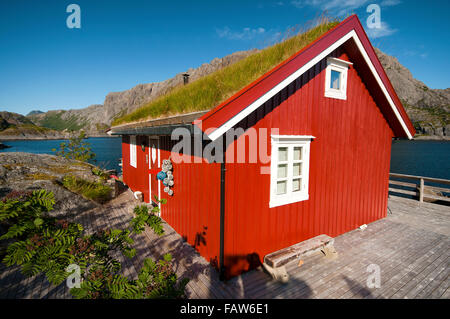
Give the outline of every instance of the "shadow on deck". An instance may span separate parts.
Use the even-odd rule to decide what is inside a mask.
[[[191,279],[187,287],[188,298],[450,298],[449,283],[450,207],[418,202],[413,200],[390,196],[388,214],[387,218],[371,223],[365,230],[354,230],[335,238],[334,246],[340,255],[334,260],[324,258],[320,253],[303,259],[303,263],[299,268],[298,261],[290,262],[286,267],[290,277],[289,283],[284,284],[274,281],[260,268],[237,277],[227,282],[220,282],[217,271],[177,234],[169,225],[164,224],[165,233],[161,238],[149,231],[135,237],[136,258],[123,260],[123,269],[125,274],[135,278],[144,258],[159,258],[166,253],[171,253],[174,258],[174,267],[179,277],[187,277]],[[0,298],[72,298],[64,284],[57,287],[51,286],[42,275],[25,279],[15,267],[6,268],[0,265]],[[127,226],[132,217],[132,208],[136,204],[128,191],[100,209],[91,210],[78,215],[75,221],[84,225],[89,232],[99,228],[110,227],[123,228]],[[367,281],[370,274],[366,268],[373,264],[380,268],[380,288],[368,288]]]

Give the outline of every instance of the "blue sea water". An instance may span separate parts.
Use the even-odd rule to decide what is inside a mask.
[[[120,172],[119,160],[121,159],[121,138],[113,137],[94,137],[84,140],[90,144],[92,150],[96,155],[96,160],[95,164],[102,168],[109,169],[115,169]],[[54,154],[53,149],[59,149],[60,144],[63,142],[67,142],[67,140],[17,140],[13,141],[3,141],[4,144],[12,147],[10,148],[0,150],[0,152],[25,152],[41,154]]]
[[[450,141],[428,141],[420,140],[414,141],[396,140],[392,142],[391,165],[390,172],[395,173],[450,179]],[[96,164],[103,168],[120,170],[118,164],[121,157],[121,138],[88,138],[87,141],[91,144],[92,150],[97,154],[97,160]],[[1,150],[0,152],[20,152],[41,153],[54,154],[53,148],[57,149],[63,140],[19,140],[17,141],[6,141],[3,143],[13,147]]]
[[[450,179],[450,141],[438,141],[416,140],[409,141],[405,140],[394,140],[392,143],[391,159],[390,172],[404,174],[429,177],[446,179]]]

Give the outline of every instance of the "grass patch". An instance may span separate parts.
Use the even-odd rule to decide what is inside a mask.
[[[51,165],[48,169],[57,174],[65,174],[72,173],[74,170],[68,166],[55,166]]]
[[[103,180],[104,181],[108,180],[110,175],[101,169],[97,167],[92,167],[91,171],[93,175],[97,176]]]
[[[55,180],[56,178],[57,177],[44,173],[37,173],[33,174],[27,174],[26,177],[27,180]]]
[[[72,175],[68,175],[63,178],[63,186],[71,191],[81,195],[85,198],[92,200],[99,203],[104,203],[111,199],[111,194],[112,190],[110,187],[98,182],[92,182],[76,177]]]
[[[289,38],[282,42],[278,43],[235,63],[199,79],[186,85],[179,86],[174,88],[167,94],[158,98],[151,102],[144,105],[133,112],[118,118],[113,121],[112,126],[150,118],[197,111],[208,110],[224,101],[253,81],[312,42],[325,33],[337,25],[340,21],[323,18],[318,25],[305,32],[301,33]]]

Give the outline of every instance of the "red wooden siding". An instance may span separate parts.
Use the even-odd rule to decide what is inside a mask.
[[[148,154],[148,136],[136,136],[136,142],[137,146],[136,149],[137,169],[130,165],[130,136],[122,136],[122,163],[123,175],[124,183],[130,187],[134,191],[140,191],[143,193],[145,202],[149,202],[149,173],[148,164],[146,161],[146,154]],[[141,143],[145,143],[145,150],[143,151],[141,147]]]
[[[190,155],[191,163],[173,163],[174,186],[172,188],[175,194],[171,196],[161,190],[161,198],[167,198],[167,204],[162,205],[161,216],[168,223],[191,245],[208,261],[217,267],[219,263],[219,232],[220,226],[219,222],[220,204],[220,164],[214,163],[210,164],[206,163],[200,164],[194,162],[194,156]],[[172,147],[177,141],[171,141],[169,136],[160,136],[161,157],[161,161],[169,158],[172,154]]]
[[[394,134],[353,66],[348,71],[347,100],[325,98],[324,93],[326,58],[312,69],[291,84],[240,123],[240,127],[269,128],[279,128],[280,135],[312,135],[316,137],[311,143],[309,191],[309,200],[273,208],[269,208],[270,193],[270,175],[260,175],[260,168],[270,164],[226,164],[225,239],[225,265],[228,276],[234,276],[249,268],[269,253],[321,234],[327,234],[333,237],[386,216],[391,139]],[[346,54],[333,54],[339,58],[349,60]],[[245,138],[245,134],[227,148],[235,147],[239,140]],[[270,130],[267,139],[267,149],[270,150]]]

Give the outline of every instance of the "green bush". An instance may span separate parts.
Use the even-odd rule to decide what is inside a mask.
[[[111,199],[112,188],[99,182],[92,182],[70,175],[64,176],[62,183],[64,187],[65,187],[71,191],[81,195],[86,198],[95,201],[99,203],[104,203]]]

